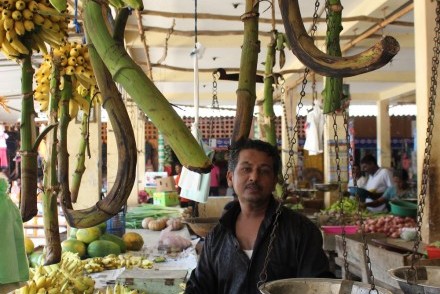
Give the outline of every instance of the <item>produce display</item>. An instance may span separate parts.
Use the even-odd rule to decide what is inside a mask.
[[[412,228],[417,226],[417,225],[414,219],[410,217],[402,217],[390,215],[385,215],[387,216],[383,216],[375,218],[369,218],[364,220],[365,230],[366,233],[383,233],[392,238],[400,238],[402,228]],[[356,223],[359,224],[359,222]]]
[[[181,214],[181,209],[172,207],[166,207],[150,204],[143,204],[139,206],[129,209],[126,214],[126,228],[133,229],[147,228],[142,225],[142,223],[145,219],[150,217],[156,219],[163,217],[169,217],[167,218],[175,217],[179,217]],[[149,220],[143,225],[148,225]]]

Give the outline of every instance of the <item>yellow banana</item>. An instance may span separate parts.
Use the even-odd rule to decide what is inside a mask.
[[[32,279],[29,283],[29,292],[27,293],[32,294],[36,294],[37,291],[35,281],[33,280]]]
[[[73,75],[75,72],[75,68],[72,66],[67,66],[65,69],[65,74],[68,75]]]
[[[79,110],[79,106],[77,102],[73,99],[70,99],[69,104],[69,115],[71,119],[76,118],[77,115]]]
[[[29,292],[29,287],[26,283],[26,285],[20,288],[19,290],[19,294],[28,294]]]
[[[41,276],[35,281],[36,287],[37,289],[44,288],[46,285],[46,276],[44,275],[42,276]]]
[[[58,23],[62,21],[63,19],[64,18],[58,15],[50,15],[49,17],[52,22]]]
[[[4,22],[3,20],[3,27],[5,31],[9,31],[14,29],[14,20],[12,18],[8,17],[7,18],[3,18]]]
[[[45,288],[40,288],[39,290],[38,288],[37,294],[46,294],[46,292],[47,292]]]
[[[45,29],[51,30],[53,26],[53,25],[52,21],[48,18],[44,18],[44,23],[43,21],[42,27]]]
[[[2,43],[5,38],[5,31],[3,25],[4,20],[2,19],[0,19],[0,48]]]
[[[76,57],[77,61],[77,64],[82,65],[84,64],[85,60],[83,56],[81,55],[80,55]]]
[[[12,0],[4,0],[3,3],[3,7],[8,10],[13,10],[14,5],[14,1]]]
[[[13,41],[10,41],[11,46],[19,52],[19,53],[27,55],[29,54],[29,49],[17,38],[19,37],[16,37],[11,40]],[[7,32],[7,36],[8,34],[10,32]]]
[[[39,26],[43,25],[45,18],[39,14],[35,13],[33,16],[33,20],[36,25],[41,25]]]
[[[3,9],[3,11],[1,11],[2,17],[3,18],[11,18],[11,14],[12,14],[11,10],[7,9]]]
[[[75,66],[76,64],[76,57],[70,56],[72,57],[69,57],[67,62],[69,66]]]
[[[31,12],[36,13],[38,9],[39,9],[38,4],[36,1],[32,0],[28,3],[28,8]]]
[[[30,32],[35,30],[35,26],[33,21],[31,20],[25,20],[23,23],[24,27],[26,31]]]
[[[18,0],[15,2],[15,6],[17,10],[21,11],[25,9],[26,7],[26,3],[22,0]]]
[[[32,11],[27,8],[23,10],[22,13],[24,19],[28,20],[32,20],[34,15]]]
[[[71,57],[75,57],[79,56],[79,50],[75,47],[71,49],[69,53]]]
[[[40,2],[41,3],[37,3],[38,9],[39,12],[44,15],[60,15],[60,14],[57,10],[46,5]]]
[[[14,10],[11,15],[12,19],[13,19],[17,21],[18,19],[18,21],[22,19],[23,17],[21,11],[17,10]]]
[[[25,29],[24,23],[21,21],[15,21],[14,26],[15,32],[18,33],[16,34],[21,36],[24,35],[26,30]]]
[[[44,54],[48,54],[47,48],[46,45],[39,35],[39,34],[34,33],[33,35],[32,33],[32,38],[33,40],[37,45],[40,51]]]

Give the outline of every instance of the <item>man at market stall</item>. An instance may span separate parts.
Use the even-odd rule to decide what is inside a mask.
[[[388,212],[387,205],[388,199],[383,194],[388,188],[393,187],[392,175],[391,171],[385,168],[380,168],[377,164],[376,158],[372,154],[367,154],[362,158],[361,162],[361,166],[362,170],[368,174],[368,179],[366,183],[363,188],[369,192],[362,206],[372,212]]]
[[[197,268],[193,270],[184,293],[223,293],[228,294],[259,293],[257,286],[264,265],[277,208],[279,203],[272,194],[276,186],[278,173],[281,167],[281,161],[277,148],[263,141],[247,139],[237,142],[231,149],[227,177],[228,185],[232,186],[238,197],[238,201],[233,202],[230,207],[221,218],[218,224],[206,237]],[[281,207],[276,234],[267,267],[267,281],[289,278],[314,277],[334,277],[329,271],[328,260],[322,248],[322,236],[320,231],[308,218],[285,207]]]

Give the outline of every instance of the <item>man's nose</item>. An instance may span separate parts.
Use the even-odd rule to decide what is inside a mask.
[[[249,180],[255,182],[258,178],[258,171],[257,169],[253,169],[249,174]]]

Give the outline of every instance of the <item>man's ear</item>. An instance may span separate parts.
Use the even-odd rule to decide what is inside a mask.
[[[229,187],[233,188],[233,179],[232,181],[233,176],[233,172],[229,171],[228,170],[226,176],[228,187]]]

